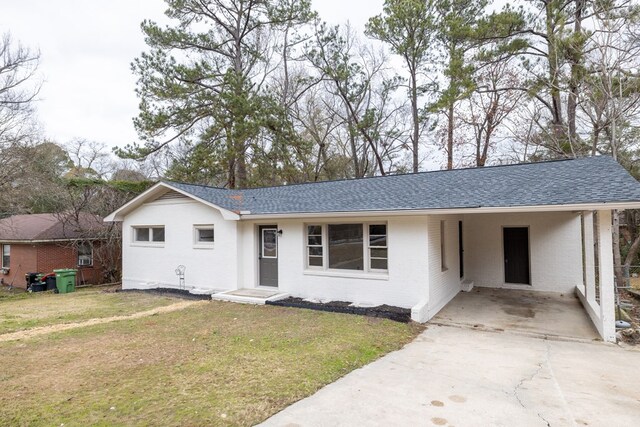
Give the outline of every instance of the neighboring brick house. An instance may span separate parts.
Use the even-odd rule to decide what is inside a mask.
[[[78,284],[85,283],[99,284],[104,282],[105,272],[109,267],[105,265],[107,259],[119,259],[119,254],[105,254],[104,232],[107,227],[100,217],[82,212],[78,217],[60,214],[44,214],[16,215],[0,220],[0,280],[3,284],[26,288],[25,274],[31,272],[49,273],[55,269],[68,268],[78,269],[77,280]]]

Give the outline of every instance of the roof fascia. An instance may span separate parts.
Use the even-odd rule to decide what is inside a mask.
[[[640,201],[638,202],[622,202],[556,205],[523,206],[503,207],[448,208],[440,209],[419,209],[413,210],[409,209],[399,210],[377,211],[322,212],[306,213],[262,214],[247,214],[241,215],[241,220],[281,219],[296,218],[353,217],[378,216],[404,216],[427,215],[462,214],[501,213],[549,212],[576,211],[603,210],[609,210],[616,209],[620,210],[631,209],[640,209]]]

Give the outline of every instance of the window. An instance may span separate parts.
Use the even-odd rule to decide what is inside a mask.
[[[322,227],[321,225],[311,225],[307,227],[307,245],[308,267],[323,267],[324,264],[323,259],[323,250]]]
[[[445,232],[445,221],[440,221],[440,249],[441,267],[441,271],[446,271],[447,269],[446,256],[445,237],[446,239]]]
[[[158,227],[134,227],[134,242],[155,242],[159,243],[165,241],[165,229],[163,225]]]
[[[78,246],[78,266],[89,266],[93,265],[93,247],[91,242],[81,242]]]
[[[363,241],[363,224],[330,224],[328,227],[328,244],[329,268],[335,269],[364,270]]]
[[[2,245],[2,263],[1,267],[6,269],[10,268],[10,245]]]
[[[355,223],[353,224],[328,224],[324,225],[318,224],[307,225],[306,246],[307,267],[311,269],[330,270],[381,271],[386,271],[388,267],[387,228],[386,224],[369,224]]]
[[[388,266],[387,257],[387,234],[386,225],[382,224],[373,224],[369,226],[369,245],[370,267],[371,269],[382,270],[387,270]]]
[[[195,243],[202,245],[210,245],[214,243],[214,228],[211,224],[207,226],[195,226]]]

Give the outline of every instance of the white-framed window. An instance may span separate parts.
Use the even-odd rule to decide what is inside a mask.
[[[442,272],[447,271],[446,252],[446,247],[445,243],[446,237],[445,232],[446,226],[446,222],[444,221],[440,221],[440,250],[441,266],[441,270]]]
[[[85,241],[79,243],[77,248],[78,256],[78,266],[93,266],[93,246],[91,242]]]
[[[369,265],[371,270],[388,270],[387,228],[386,224],[369,224]]]
[[[4,269],[9,269],[10,267],[10,259],[11,245],[5,244],[3,245],[2,246],[2,256],[1,263],[2,261],[1,267]]]
[[[307,251],[308,267],[313,268],[322,268],[324,264],[323,238],[322,225],[307,225]]]
[[[306,268],[316,270],[345,270],[367,272],[387,272],[388,266],[387,227],[385,223],[340,223],[316,224],[306,225]]]
[[[165,226],[133,226],[133,241],[137,243],[161,243],[165,242]]]
[[[194,244],[200,246],[212,246],[215,240],[214,225],[194,225]]]

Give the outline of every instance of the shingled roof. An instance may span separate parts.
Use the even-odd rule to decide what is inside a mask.
[[[46,214],[35,214],[15,215],[0,220],[0,241],[41,241],[64,240],[74,240],[80,238],[84,239],[98,237],[100,233],[105,227],[101,217],[87,213],[80,213],[77,220],[74,216],[62,214],[44,213]]]
[[[625,169],[609,156],[593,157],[522,164],[418,173],[390,176],[289,185],[240,190],[232,190],[174,182],[166,182],[171,186],[222,208],[239,213],[264,214],[324,213],[413,210],[474,208],[485,207],[511,207],[640,202],[640,184]]]

